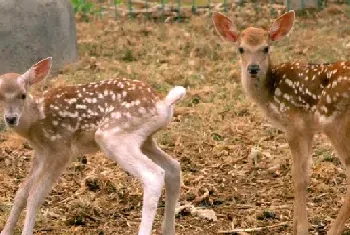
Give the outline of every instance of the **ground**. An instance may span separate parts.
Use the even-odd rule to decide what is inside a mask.
[[[109,78],[124,77],[146,81],[164,95],[174,85],[184,85],[188,91],[186,98],[177,105],[173,120],[166,129],[157,134],[158,142],[165,151],[181,162],[183,177],[180,205],[190,204],[215,211],[219,220],[212,221],[192,215],[187,211],[181,212],[176,219],[177,234],[216,234],[220,231],[235,228],[251,228],[275,225],[280,226],[250,233],[255,234],[291,234],[293,194],[291,183],[291,156],[283,133],[274,128],[241,91],[238,55],[233,45],[220,39],[207,16],[198,16],[181,23],[161,23],[139,20],[122,19],[115,21],[110,19],[92,20],[87,23],[78,19],[77,26],[80,58],[78,62],[62,70],[58,75],[52,76],[46,84],[48,88],[59,85],[81,83]],[[140,220],[142,192],[139,182],[123,171],[116,163],[112,162],[99,153],[95,155],[79,156],[70,166],[53,189],[37,217],[36,234],[136,234]],[[340,9],[332,7],[314,15],[298,15],[294,30],[288,38],[274,45],[271,55],[274,63],[296,60],[318,63],[350,59],[350,8],[343,5]],[[315,138],[312,157],[313,161],[308,203],[310,234],[324,234],[340,207],[346,188],[344,171],[329,142],[322,134]],[[0,228],[2,228],[10,210],[18,185],[28,173],[32,152],[28,143],[7,130],[0,133]],[[268,26],[276,16],[269,17],[269,12],[261,11],[257,14],[247,10],[228,14],[241,30],[249,25]],[[154,225],[154,234],[159,234],[164,206],[164,193]],[[22,216],[15,234],[21,234]]]

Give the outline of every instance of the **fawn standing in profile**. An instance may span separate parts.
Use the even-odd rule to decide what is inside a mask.
[[[315,133],[321,131],[329,137],[340,158],[346,169],[348,185],[350,181],[350,62],[338,62],[331,64],[325,64],[313,65],[297,63],[285,63],[275,66],[271,64],[269,53],[269,47],[272,42],[280,40],[286,36],[292,28],[295,20],[295,13],[291,11],[286,13],[276,20],[268,31],[258,28],[251,27],[239,32],[234,24],[225,16],[219,13],[213,13],[213,22],[218,32],[224,39],[236,43],[241,61],[241,80],[244,91],[258,106],[271,121],[285,133],[291,150],[293,163],[292,168],[292,179],[295,197],[294,206],[294,215],[293,234],[298,235],[308,235],[308,223],[306,205],[307,195],[309,160],[313,137]],[[341,233],[350,214],[350,186],[348,186],[344,202],[336,219],[329,230],[328,235],[337,235]]]
[[[139,81],[126,79],[110,80],[74,86],[66,86],[50,89],[40,97],[34,97],[29,94],[29,90],[32,85],[41,81],[48,75],[51,67],[51,58],[47,58],[34,65],[25,74],[8,73],[0,76],[0,100],[4,107],[4,118],[7,125],[20,135],[27,138],[34,150],[33,164],[29,175],[21,185],[15,197],[13,207],[1,235],[10,235],[14,233],[14,229],[22,210],[27,204],[27,210],[22,235],[32,235],[37,212],[54,183],[74,156],[102,150],[109,158],[120,164],[123,168],[142,182],[144,192],[143,197],[142,218],[138,235],[150,235],[152,231],[152,226],[156,213],[158,203],[164,183],[166,188],[165,216],[163,224],[163,234],[170,235],[175,235],[175,205],[178,199],[180,191],[181,172],[179,163],[161,150],[152,137],[158,130],[166,126],[173,116],[174,103],[184,96],[186,91],[183,87],[174,87],[165,98],[161,98],[151,87]]]

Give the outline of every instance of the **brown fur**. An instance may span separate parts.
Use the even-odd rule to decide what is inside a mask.
[[[19,91],[24,91],[21,86],[17,82],[13,83],[14,82],[7,82],[18,78],[18,77],[22,75],[20,75],[16,73],[8,73],[0,76],[0,81],[4,81],[4,84],[6,84],[6,86],[1,86],[0,89],[0,98],[4,98],[2,96],[2,94],[9,93],[16,93]]]
[[[251,46],[257,46],[262,44],[265,42],[268,35],[268,34],[265,30],[257,28],[251,27],[242,31],[240,35],[240,42],[244,41],[247,44]]]

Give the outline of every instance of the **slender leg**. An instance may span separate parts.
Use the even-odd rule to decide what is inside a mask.
[[[166,190],[165,207],[165,215],[163,223],[162,233],[165,235],[175,235],[175,211],[176,203],[178,199],[180,194],[181,180],[181,170],[179,162],[172,158],[159,148],[154,140],[150,136],[142,146],[142,152],[146,155],[154,162],[165,170],[165,186]]]
[[[341,235],[346,223],[350,216],[350,188],[349,183],[348,183],[347,187],[347,191],[345,196],[343,204],[338,214],[336,219],[332,224],[330,229],[327,235]],[[346,165],[347,177],[347,182],[348,182],[350,182],[350,164],[348,164]]]
[[[343,204],[334,222],[333,222],[329,231],[327,234],[330,235],[341,235],[346,223],[350,216],[350,184],[349,186],[350,180],[350,149],[349,144],[350,138],[349,133],[347,133],[348,128],[344,128],[341,130],[336,128],[333,126],[326,129],[325,132],[330,139],[334,148],[335,146],[336,151],[345,167],[347,178],[347,191],[344,200]],[[340,125],[337,123],[336,125],[340,126],[344,127],[346,125]]]
[[[287,133],[288,140],[292,155],[293,162],[292,167],[292,179],[294,190],[295,199],[294,200],[293,234],[298,235],[308,235],[308,227],[307,204],[306,206],[307,198],[307,188],[309,181],[309,176],[308,172],[309,168],[309,154],[311,147],[313,135],[311,133],[310,135],[298,133],[300,135],[291,134]]]
[[[110,158],[114,160],[126,170],[137,178],[142,182],[144,192],[143,199],[142,218],[138,234],[141,235],[150,235],[152,232],[152,226],[156,213],[158,203],[164,183],[164,170],[152,161],[145,155],[141,151],[140,147],[144,139],[140,134],[136,133],[135,134],[131,133],[118,134],[114,131],[106,131],[98,130],[96,133],[95,138],[102,151]]]
[[[33,163],[30,171],[28,176],[26,178],[22,183],[17,192],[15,196],[13,206],[10,213],[9,217],[2,232],[1,231],[1,235],[10,235],[14,233],[14,230],[17,222],[19,218],[20,214],[26,205],[26,204],[30,189],[35,181],[38,175],[42,170],[42,166],[38,160],[39,156],[38,157],[38,152],[34,152]]]
[[[35,222],[36,215],[38,210],[51,190],[53,184],[58,178],[62,173],[66,166],[69,161],[70,157],[66,155],[57,155],[51,154],[50,158],[45,160],[43,164],[43,169],[37,177],[35,182],[32,186],[29,192],[29,196],[27,202],[27,211],[25,219],[23,228],[22,235],[32,235]]]

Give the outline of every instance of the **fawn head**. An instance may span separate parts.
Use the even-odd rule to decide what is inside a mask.
[[[240,32],[237,29],[233,22],[223,14],[215,12],[212,17],[213,22],[218,33],[226,40],[237,43],[237,47],[241,60],[242,72],[252,78],[258,78],[266,75],[269,64],[269,49],[271,42],[278,41],[285,37],[289,33],[293,26],[295,17],[294,11],[290,11],[277,19],[272,25],[268,31],[260,28],[250,27]]]
[[[23,74],[11,73],[7,73],[0,76],[0,102],[3,106],[4,118],[5,122],[9,127],[13,127],[17,126],[25,108],[27,103],[28,98],[28,94],[30,86],[43,80],[48,74],[50,70],[51,66],[51,57],[45,59],[40,61],[34,65],[27,71]]]

